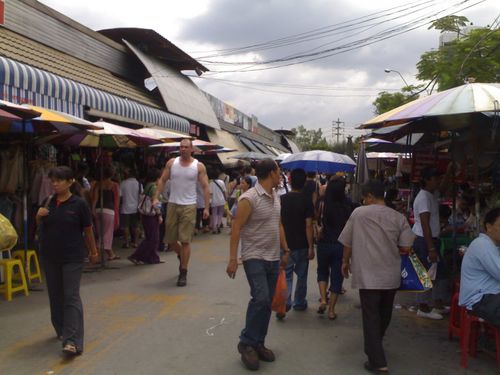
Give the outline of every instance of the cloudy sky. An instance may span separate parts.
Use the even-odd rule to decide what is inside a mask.
[[[415,84],[416,65],[422,53],[438,46],[439,32],[427,29],[429,21],[450,14],[464,15],[477,26],[490,25],[500,12],[500,2],[496,0],[381,0],[370,2],[359,0],[191,0],[176,1],[134,0],[42,0],[49,6],[95,30],[117,27],[137,27],[153,29],[202,62],[212,71],[194,80],[200,87],[246,113],[256,115],[261,123],[274,129],[289,129],[301,124],[312,129],[320,128],[331,138],[331,121],[339,119],[345,123],[345,134],[359,135],[354,127],[373,116],[373,102],[378,92],[384,90],[397,90],[405,84],[397,73],[384,73],[385,68],[399,71],[408,83]]]

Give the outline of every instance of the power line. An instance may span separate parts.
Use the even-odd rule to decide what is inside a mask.
[[[336,144],[337,143],[338,145],[339,141],[340,135],[344,133],[344,128],[345,122],[341,121],[338,117],[337,121],[332,121],[332,142],[335,135],[337,140]],[[336,127],[335,125],[336,123]]]

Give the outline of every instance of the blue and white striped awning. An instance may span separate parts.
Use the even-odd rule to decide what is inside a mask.
[[[188,120],[161,110],[120,97],[27,65],[0,56],[0,99],[6,100],[17,103],[27,103],[68,113],[83,118],[85,107],[99,111],[112,114],[140,122],[162,127],[189,134],[190,124]]]

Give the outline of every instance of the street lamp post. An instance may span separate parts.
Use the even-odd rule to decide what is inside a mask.
[[[404,83],[405,83],[406,87],[410,86],[409,85],[404,78],[400,72],[395,70],[389,69],[388,69],[383,70],[387,73],[391,73],[392,72],[396,73],[400,76]]]

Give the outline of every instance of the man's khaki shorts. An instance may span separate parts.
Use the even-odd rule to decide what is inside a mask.
[[[172,243],[179,241],[182,243],[190,243],[193,236],[196,218],[196,204],[190,205],[180,205],[169,202],[167,206],[166,225],[166,232],[165,239],[167,243]]]

